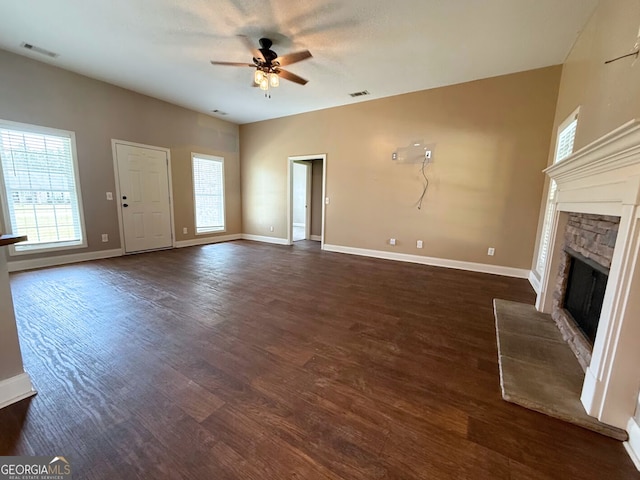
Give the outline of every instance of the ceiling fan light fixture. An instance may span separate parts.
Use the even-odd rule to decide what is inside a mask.
[[[275,87],[274,88],[279,86],[279,77],[277,73],[273,72],[271,73],[269,73],[269,83],[271,87]]]
[[[262,82],[265,77],[265,73],[261,70],[257,68],[254,74],[254,81],[257,85],[261,85]]]
[[[263,75],[262,79],[259,84],[260,89],[264,91],[267,91],[269,88],[269,78]]]

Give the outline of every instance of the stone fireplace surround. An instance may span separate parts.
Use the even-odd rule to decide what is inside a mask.
[[[535,307],[540,311],[553,313],[553,295],[557,273],[563,257],[564,237],[571,213],[602,215],[620,218],[603,305],[591,359],[586,370],[581,397],[581,401],[587,413],[605,423],[627,430],[630,440],[627,446],[631,456],[637,461],[640,454],[640,427],[633,419],[640,387],[640,272],[639,258],[640,245],[640,121],[632,120],[576,152],[566,159],[546,169],[545,173],[557,183],[557,192],[553,201],[555,205],[551,234],[550,252]]]
[[[553,287],[552,317],[585,372],[590,363],[593,346],[564,307],[564,301],[568,280],[571,261],[567,248],[593,261],[608,270],[611,266],[620,221],[620,217],[579,213],[569,213],[567,225],[564,234],[563,250],[560,254],[559,266]]]

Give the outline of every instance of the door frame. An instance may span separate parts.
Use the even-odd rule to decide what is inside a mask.
[[[115,194],[114,201],[121,202],[121,196],[119,180],[119,173],[117,157],[117,144],[122,145],[150,149],[164,152],[167,156],[168,182],[168,186],[170,214],[171,244],[172,248],[176,248],[176,243],[174,211],[171,159],[171,154],[170,149],[162,147],[116,139],[111,139],[115,181]],[[119,227],[121,250],[122,255],[129,255],[125,250],[124,228],[121,203],[116,204]]]
[[[326,206],[327,154],[316,154],[314,155],[288,156],[288,162],[287,183],[288,187],[287,204],[287,245],[293,245],[293,182],[293,164],[296,162],[316,160],[322,160],[323,165],[322,170],[323,175],[322,182],[322,208],[321,231],[321,249],[324,250],[325,238]],[[310,218],[311,205],[309,205],[308,212]],[[312,190],[308,187],[307,194]],[[310,230],[310,222],[308,222]]]

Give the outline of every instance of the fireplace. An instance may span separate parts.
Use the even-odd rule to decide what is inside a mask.
[[[552,310],[551,315],[585,372],[591,362],[592,352],[603,303],[609,271],[619,228],[620,217],[570,212],[567,224],[563,233],[563,243],[560,255],[560,263],[555,281]]]
[[[595,262],[571,250],[566,251],[571,258],[564,301],[563,306],[592,345],[595,339],[605,293],[608,275],[608,270]]]
[[[605,423],[627,430],[630,434],[630,443],[640,458],[640,426],[634,419],[640,387],[640,375],[637,367],[640,363],[640,294],[640,225],[640,121],[632,120],[576,152],[545,170],[557,186],[554,205],[548,260],[541,278],[536,307],[541,311],[551,314],[557,324],[562,312],[570,321],[566,329],[573,336],[568,338],[569,345],[582,343],[586,357],[581,360],[585,374],[580,400],[587,413]],[[585,334],[564,307],[569,274],[575,267],[573,256],[568,253],[569,249],[594,262],[608,272],[597,325],[583,327]],[[601,288],[597,283],[603,281],[591,278],[594,294]],[[590,310],[594,303],[593,297],[586,317],[596,317]],[[587,332],[595,328],[595,337]],[[608,228],[614,222],[616,227]]]

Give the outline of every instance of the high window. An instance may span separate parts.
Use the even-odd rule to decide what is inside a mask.
[[[555,180],[551,180],[549,187],[542,233],[536,270],[541,277],[543,276],[548,256],[551,237],[551,230],[555,206],[553,202],[557,187]],[[573,153],[573,149],[578,120],[579,109],[574,112],[559,126],[554,157],[554,164],[564,159]]]
[[[28,241],[18,244],[11,250],[12,254],[29,253],[46,250],[86,247],[76,155],[75,136],[73,132],[52,129],[0,120],[0,172],[2,188],[2,203],[6,231],[28,236]]]
[[[224,158],[193,153],[192,159],[196,234],[225,231],[224,167]]]

